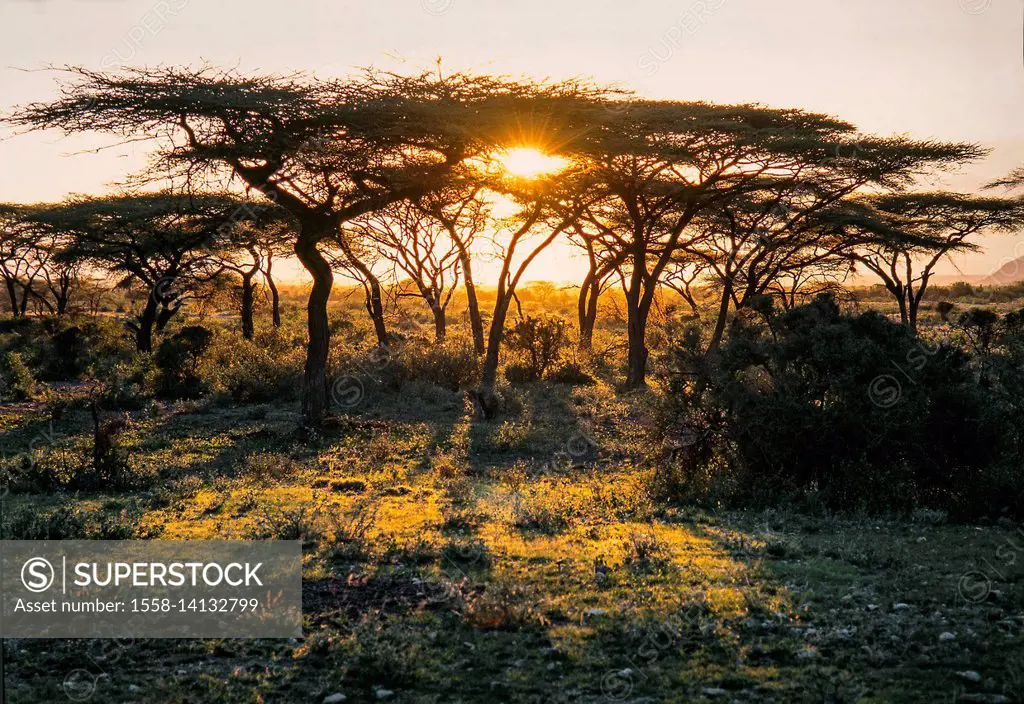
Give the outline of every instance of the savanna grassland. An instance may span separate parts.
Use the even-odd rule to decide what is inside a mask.
[[[858,702],[1019,701],[1024,695],[1024,594],[1020,565],[1024,537],[1014,519],[953,522],[945,511],[924,508],[886,514],[832,510],[811,498],[738,508],[707,491],[696,501],[666,499],[662,474],[674,451],[659,428],[666,387],[658,383],[641,393],[620,391],[623,354],[611,299],[590,355],[560,348],[557,363],[575,369],[575,379],[501,382],[504,410],[500,418],[482,422],[463,389],[473,381],[477,360],[458,328],[440,348],[416,342],[430,321],[415,309],[397,316],[403,340],[385,358],[374,352],[357,300],[340,297],[332,310],[338,413],[316,431],[302,428],[295,396],[302,356],[300,301],[288,298],[281,330],[261,324],[253,343],[238,339],[233,318],[211,315],[187,321],[213,330],[212,342],[176,382],[197,384],[198,393],[168,394],[167,370],[134,354],[111,318],[79,319],[83,371],[75,381],[53,381],[57,330],[33,319],[9,324],[1,338],[7,350],[22,349],[21,401],[6,397],[0,416],[9,491],[3,503],[4,538],[283,539],[303,541],[303,639],[295,640],[5,640],[7,691],[10,702],[81,700],[121,702],[618,702],[761,701]],[[543,286],[523,292],[525,314],[566,315],[573,295]],[[659,366],[672,331],[666,317],[652,346]],[[98,462],[93,450],[97,432],[112,440],[111,454]],[[512,347],[502,368],[522,362],[527,351]]]

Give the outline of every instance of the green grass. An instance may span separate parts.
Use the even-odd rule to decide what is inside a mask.
[[[1015,526],[950,526],[924,515],[920,521],[696,510],[658,505],[647,494],[644,397],[619,396],[605,386],[576,390],[545,385],[513,391],[518,411],[490,424],[473,424],[461,395],[436,390],[420,398],[371,390],[365,406],[317,435],[300,434],[291,404],[232,407],[186,403],[133,413],[120,443],[138,485],[111,493],[14,492],[5,500],[5,514],[46,513],[69,501],[86,511],[86,525],[127,516],[136,535],[166,538],[233,538],[296,532],[305,540],[303,640],[5,641],[8,701],[51,702],[92,689],[91,702],[321,702],[327,694],[344,693],[347,702],[608,702],[773,701],[897,702],[1018,701],[1024,696],[1024,533]],[[44,407],[24,404],[0,407],[1,448],[9,470],[30,445],[43,468],[65,455],[81,459],[89,449],[89,418],[83,409],[69,411],[50,428]],[[985,594],[979,572],[994,580],[985,600],[966,600]],[[977,671],[979,683],[956,674]]]

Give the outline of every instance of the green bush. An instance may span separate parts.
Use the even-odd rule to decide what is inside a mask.
[[[857,316],[843,315],[830,297],[822,296],[812,303],[783,313],[765,307],[763,317],[741,316],[717,358],[709,360],[699,353],[699,339],[692,334],[678,342],[672,356],[664,420],[674,455],[691,475],[715,476],[718,487],[728,486],[733,499],[754,503],[778,501],[802,494],[835,509],[909,510],[919,506],[969,513],[976,508],[972,499],[986,471],[995,465],[1002,448],[1002,425],[985,416],[991,399],[977,382],[970,355],[948,344],[928,343],[916,337],[909,329],[871,311]],[[718,476],[723,470],[733,475],[727,484]]]
[[[116,363],[104,377],[99,401],[103,407],[114,409],[137,410],[143,408],[157,391],[161,372],[156,366],[151,355],[140,352],[129,361]]]
[[[527,377],[524,381],[539,381],[561,356],[569,342],[569,325],[565,320],[551,316],[527,316],[516,323],[506,334],[506,343],[509,350],[524,367]]]
[[[222,332],[216,339],[201,368],[202,379],[213,393],[240,403],[261,403],[273,401],[292,400],[297,397],[302,378],[303,350],[286,337],[272,332],[258,335],[256,341],[243,340],[231,332]]]
[[[160,370],[160,394],[173,398],[197,398],[205,393],[206,386],[200,374],[200,365],[203,357],[211,345],[213,334],[209,329],[201,326],[187,326],[162,342],[155,356],[156,365]]]
[[[39,386],[33,373],[23,359],[22,353],[11,351],[6,354],[1,372],[2,372],[3,391],[2,397],[20,401],[33,400],[38,397],[40,391]]]

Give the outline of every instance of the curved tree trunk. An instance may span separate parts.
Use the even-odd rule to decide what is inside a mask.
[[[279,292],[272,274],[272,254],[268,252],[266,262],[265,279],[271,294],[272,315],[273,325],[276,329],[281,327],[280,299]]]
[[[579,349],[588,350],[592,349],[593,335],[596,324],[600,291],[600,282],[593,272],[589,272],[581,287],[578,302]]]
[[[242,274],[241,307],[240,315],[241,319],[241,327],[243,338],[250,341],[254,339],[254,309],[255,287],[253,281],[256,271],[256,270]]]
[[[155,322],[155,329],[157,333],[162,333],[173,317],[181,307],[180,303],[175,304],[173,301],[163,303],[159,309]]]
[[[467,250],[459,244],[459,254],[464,280],[464,285],[467,297],[467,306],[475,352],[479,357],[485,353],[485,346],[483,322],[472,272],[471,259]]]
[[[486,421],[497,415],[499,408],[499,400],[495,391],[500,355],[500,349],[504,332],[504,326],[511,300],[511,296],[500,296],[495,305],[494,314],[491,321],[482,369],[480,386],[473,393],[473,399],[481,415]]]
[[[320,424],[327,415],[329,408],[327,381],[327,367],[329,348],[328,303],[333,284],[333,271],[317,247],[318,238],[308,235],[297,239],[295,246],[296,256],[313,278],[313,284],[307,304],[308,344],[302,391],[302,417],[305,424],[312,426]]]
[[[384,313],[382,289],[379,280],[369,267],[357,257],[345,243],[343,238],[339,238],[339,244],[351,266],[359,273],[368,289],[366,305],[368,313],[373,323],[379,349],[384,349],[388,347],[389,343]]]
[[[16,285],[13,279],[9,278],[5,278],[5,283],[10,303],[12,317],[16,319],[20,316],[20,308],[17,293]]]
[[[731,276],[727,275],[725,280],[714,330],[709,345],[707,352],[709,355],[714,354],[719,350],[724,333],[729,311],[733,288],[733,282]]]
[[[147,298],[146,305],[138,319],[138,323],[135,327],[136,341],[136,347],[138,352],[143,352],[147,353],[152,351],[153,329],[156,323],[159,306],[157,299],[156,291],[154,289]]]

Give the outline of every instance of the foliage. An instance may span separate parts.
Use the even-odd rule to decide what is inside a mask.
[[[563,319],[551,316],[528,316],[516,322],[506,334],[509,349],[524,363],[523,381],[536,381],[541,379],[562,354],[569,342],[568,323]]]
[[[274,332],[258,334],[255,341],[240,339],[233,335],[221,332],[217,335],[209,352],[204,358],[200,371],[203,385],[215,394],[231,401],[242,403],[261,403],[273,401],[290,400],[296,398],[302,371],[301,350],[292,344],[284,335]]]
[[[9,351],[6,355],[0,368],[0,379],[3,383],[2,387],[2,396],[10,398],[16,401],[34,400],[39,392],[38,384],[32,371],[25,362],[19,352]]]
[[[727,460],[737,497],[749,501],[777,501],[791,492],[813,496],[832,509],[906,510],[918,506],[966,511],[984,510],[965,501],[1000,454],[1001,429],[985,419],[986,395],[977,383],[969,355],[945,343],[928,343],[913,336],[908,329],[871,312],[855,316],[843,315],[830,297],[824,296],[812,303],[783,313],[770,309],[762,321],[749,317],[739,320],[720,358],[702,368],[682,346],[677,347],[670,379],[666,422],[686,439],[684,457],[698,456],[705,463],[715,461],[698,451],[707,436],[715,439],[717,457]]]
[[[203,356],[211,346],[213,334],[209,329],[201,326],[187,326],[162,342],[155,356],[155,362],[160,371],[160,393],[173,398],[194,398],[202,395],[205,389],[200,373],[200,366]]]

